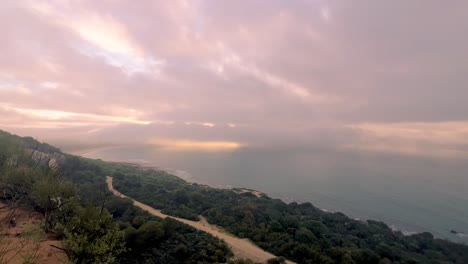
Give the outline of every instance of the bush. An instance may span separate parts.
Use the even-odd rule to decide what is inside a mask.
[[[96,208],[90,207],[79,209],[78,215],[72,218],[64,230],[65,237],[64,246],[72,260],[78,263],[114,263],[116,256],[125,251],[124,232],[119,230],[118,226],[112,224],[112,217],[107,211],[99,212]]]

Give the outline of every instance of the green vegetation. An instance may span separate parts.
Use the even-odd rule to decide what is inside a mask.
[[[116,256],[125,251],[124,242],[125,233],[119,230],[119,225],[112,225],[112,216],[108,213],[102,214],[93,207],[89,206],[85,208],[78,208],[76,215],[69,220],[65,225],[63,229],[64,241],[63,243],[66,249],[73,253],[73,259],[78,263],[114,263]]]
[[[44,215],[42,230],[62,239],[63,249],[73,263],[225,263],[232,254],[225,244],[218,239],[171,219],[162,219],[151,216],[135,207],[131,200],[118,198],[109,193],[105,184],[105,175],[112,169],[121,165],[85,159],[63,153],[57,148],[39,142],[29,137],[23,139],[0,130],[0,200],[12,206],[29,206]]]
[[[282,256],[300,263],[372,264],[447,263],[468,264],[468,246],[434,238],[429,232],[405,237],[401,232],[393,232],[385,223],[369,220],[365,222],[353,220],[341,213],[329,213],[320,210],[309,203],[285,203],[278,199],[273,199],[265,195],[258,197],[248,192],[240,193],[230,190],[215,189],[204,185],[191,184],[166,172],[140,168],[132,165],[85,159],[65,154],[50,145],[40,143],[31,138],[22,138],[0,131],[0,199],[12,205],[27,204],[44,215],[43,229],[63,239],[63,248],[75,263],[253,263],[248,260],[230,260],[232,254],[223,242],[209,235],[169,218],[164,220],[150,215],[134,206],[131,200],[111,196],[105,184],[105,175],[114,176],[114,187],[121,192],[158,209],[167,214],[194,220],[200,215],[205,216],[210,223],[218,225],[237,236],[250,239],[264,249],[278,256]],[[284,257],[268,260],[268,263],[284,263]]]
[[[118,218],[121,225],[125,230],[127,244],[130,250],[120,257],[121,263],[225,263],[231,254],[226,245],[219,240],[203,232],[194,229],[171,218],[161,219],[142,212],[141,210],[133,207]],[[118,210],[115,206],[112,210]],[[121,200],[123,199],[115,198]]]
[[[384,223],[370,220],[365,222],[353,220],[341,213],[330,213],[320,210],[309,203],[293,203],[287,204],[278,199],[273,199],[264,195],[259,198],[249,192],[239,194],[231,190],[216,189],[197,184],[190,184],[181,179],[161,171],[145,170],[136,167],[117,165],[109,173],[114,176],[114,187],[121,192],[142,202],[159,209],[166,214],[197,220],[199,214],[205,216],[209,222],[220,226],[239,237],[248,238],[264,249],[276,255],[285,257],[300,263],[338,263],[342,264],[363,263],[381,264],[386,263],[468,263],[468,246],[434,238],[431,233],[423,233],[405,237],[401,232],[394,232]],[[281,260],[277,259],[269,262],[276,263]]]
[[[127,167],[127,165],[91,160],[65,154],[65,158],[60,167],[67,178],[78,186],[78,193],[81,198],[80,202],[86,204],[103,205],[112,215],[114,220],[125,233],[125,240],[128,250],[117,258],[116,263],[223,263],[233,255],[227,246],[217,238],[171,219],[162,219],[150,215],[134,206],[132,200],[119,198],[108,193],[105,181],[105,175],[111,175],[116,170]]]
[[[54,157],[57,153],[58,149],[36,142],[34,149],[27,147],[34,144],[31,138],[23,139],[0,131],[0,186],[1,200],[11,206],[30,206],[44,215],[43,230],[63,238],[63,249],[74,263],[113,263],[116,256],[125,250],[124,232],[119,230],[117,225],[112,223],[112,216],[106,211],[92,206],[81,208],[75,186],[64,178],[57,165],[57,161]]]

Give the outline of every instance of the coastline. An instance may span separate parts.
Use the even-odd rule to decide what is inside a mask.
[[[197,181],[197,179],[191,176],[190,173],[183,170],[163,167],[154,162],[150,162],[146,160],[104,160],[108,162],[123,164],[134,166],[144,169],[150,169],[162,171],[184,180],[189,183],[194,183],[208,186],[212,188],[234,190],[247,190],[276,199],[279,199],[288,204],[293,202],[302,203],[311,201],[304,199],[298,199],[293,196],[295,195],[275,192],[274,193],[261,191],[243,186],[238,186],[215,184],[205,181]],[[415,227],[411,228],[412,224],[401,221],[395,221],[383,220],[377,217],[364,214],[354,213],[348,211],[344,212],[340,210],[336,210],[315,206],[325,212],[333,213],[342,212],[351,219],[364,222],[370,219],[383,222],[389,226],[395,232],[400,231],[403,235],[408,236],[420,233],[427,232],[433,234],[435,238],[443,239],[462,244],[468,244],[468,236],[460,236],[449,232],[450,229],[456,229],[460,227],[454,226],[449,228],[444,232],[437,232],[436,229],[430,229],[422,227]],[[96,159],[96,157],[88,157],[92,158]]]

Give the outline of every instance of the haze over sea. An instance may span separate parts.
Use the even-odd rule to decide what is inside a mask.
[[[352,1],[322,0],[210,1],[206,0],[148,1],[59,1],[18,0],[2,2],[0,6],[0,24],[3,34],[0,51],[0,129],[24,136],[30,136],[59,147],[64,151],[106,160],[150,163],[194,181],[220,187],[248,187],[288,201],[310,201],[317,207],[331,211],[340,211],[354,218],[380,220],[408,232],[432,231],[436,236],[468,242],[468,181],[468,1],[404,0],[380,1],[370,0]]]
[[[287,201],[310,202],[322,209],[342,212],[353,218],[381,220],[393,227],[410,233],[428,231],[437,236],[464,243],[468,242],[467,237],[451,234],[450,229],[468,234],[468,182],[466,175],[468,164],[462,160],[439,160],[428,158],[419,158],[385,154],[367,153],[357,154],[353,152],[341,151],[332,151],[325,149],[288,149],[244,148],[233,151],[218,152],[196,151],[180,151],[168,150],[151,146],[138,145],[131,147],[120,147],[97,150],[85,153],[86,157],[108,160],[152,164],[188,180],[216,187],[244,187],[259,190],[272,196]]]

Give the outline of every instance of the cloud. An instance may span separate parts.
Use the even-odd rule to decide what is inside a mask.
[[[49,81],[45,81],[45,82],[40,83],[40,86],[44,87],[46,89],[53,89],[51,90],[57,89],[60,85],[58,83]]]
[[[124,25],[111,15],[105,15],[99,14],[90,10],[83,10],[79,8],[76,10],[70,11],[75,7],[65,2],[58,2],[54,5],[43,2],[31,2],[27,1],[26,7],[52,20],[58,25],[70,30],[79,36],[84,41],[81,43],[74,43],[72,46],[84,55],[99,58],[105,61],[109,65],[122,69],[126,74],[131,75],[138,73],[159,74],[165,63],[165,59],[156,59],[146,54],[133,39]]]
[[[306,147],[324,149],[353,148],[368,152],[410,153],[414,155],[447,152],[438,156],[464,156],[464,132],[458,132],[468,120],[468,89],[465,29],[468,25],[468,4],[464,2],[441,3],[426,0],[422,12],[418,4],[401,0],[382,3],[369,0],[357,2],[327,1],[248,1],[140,1],[138,5],[127,1],[22,1],[5,2],[0,9],[0,28],[5,36],[0,44],[0,103],[2,111],[11,115],[1,117],[1,127],[23,133],[76,139],[82,133],[96,142],[113,137],[121,141],[133,141],[136,133],[142,142],[157,136],[163,139],[211,142],[240,142],[249,146]]]
[[[300,98],[306,101],[314,103],[327,103],[340,101],[337,96],[332,97],[318,92],[312,92],[311,90],[279,77],[272,74],[266,71],[262,70],[255,66],[244,63],[240,57],[232,53],[224,58],[224,63],[232,67],[241,72],[251,76],[266,84],[269,87],[279,89],[289,94]],[[219,72],[219,67],[224,71],[224,67],[220,66],[219,65],[217,69]]]
[[[85,40],[92,44],[98,48],[110,53],[123,54],[129,56],[142,56],[143,53],[133,41],[128,34],[124,26],[111,17],[112,16],[103,17],[96,14],[92,14],[84,17],[81,17],[65,22],[66,26],[68,26]]]
[[[70,21],[66,24],[91,45],[76,45],[79,52],[87,56],[100,58],[110,65],[120,68],[129,75],[140,73],[160,74],[161,69],[166,63],[164,59],[156,59],[144,55],[140,48],[135,44],[123,26],[111,17],[102,17],[94,14],[89,16]]]
[[[421,122],[409,123],[405,122],[403,123],[366,123],[350,125],[351,128],[359,133],[359,140],[349,145],[349,148],[408,155],[444,158],[459,158],[468,159],[468,122]]]
[[[18,115],[22,116],[31,120],[26,124],[22,124],[21,127],[37,127],[48,128],[67,127],[86,126],[93,125],[97,127],[126,123],[146,125],[152,123],[144,120],[139,120],[136,115],[118,116],[117,115],[109,116],[86,113],[81,113],[69,112],[45,109],[20,108],[6,104],[0,104],[0,108],[7,112],[12,112]]]

